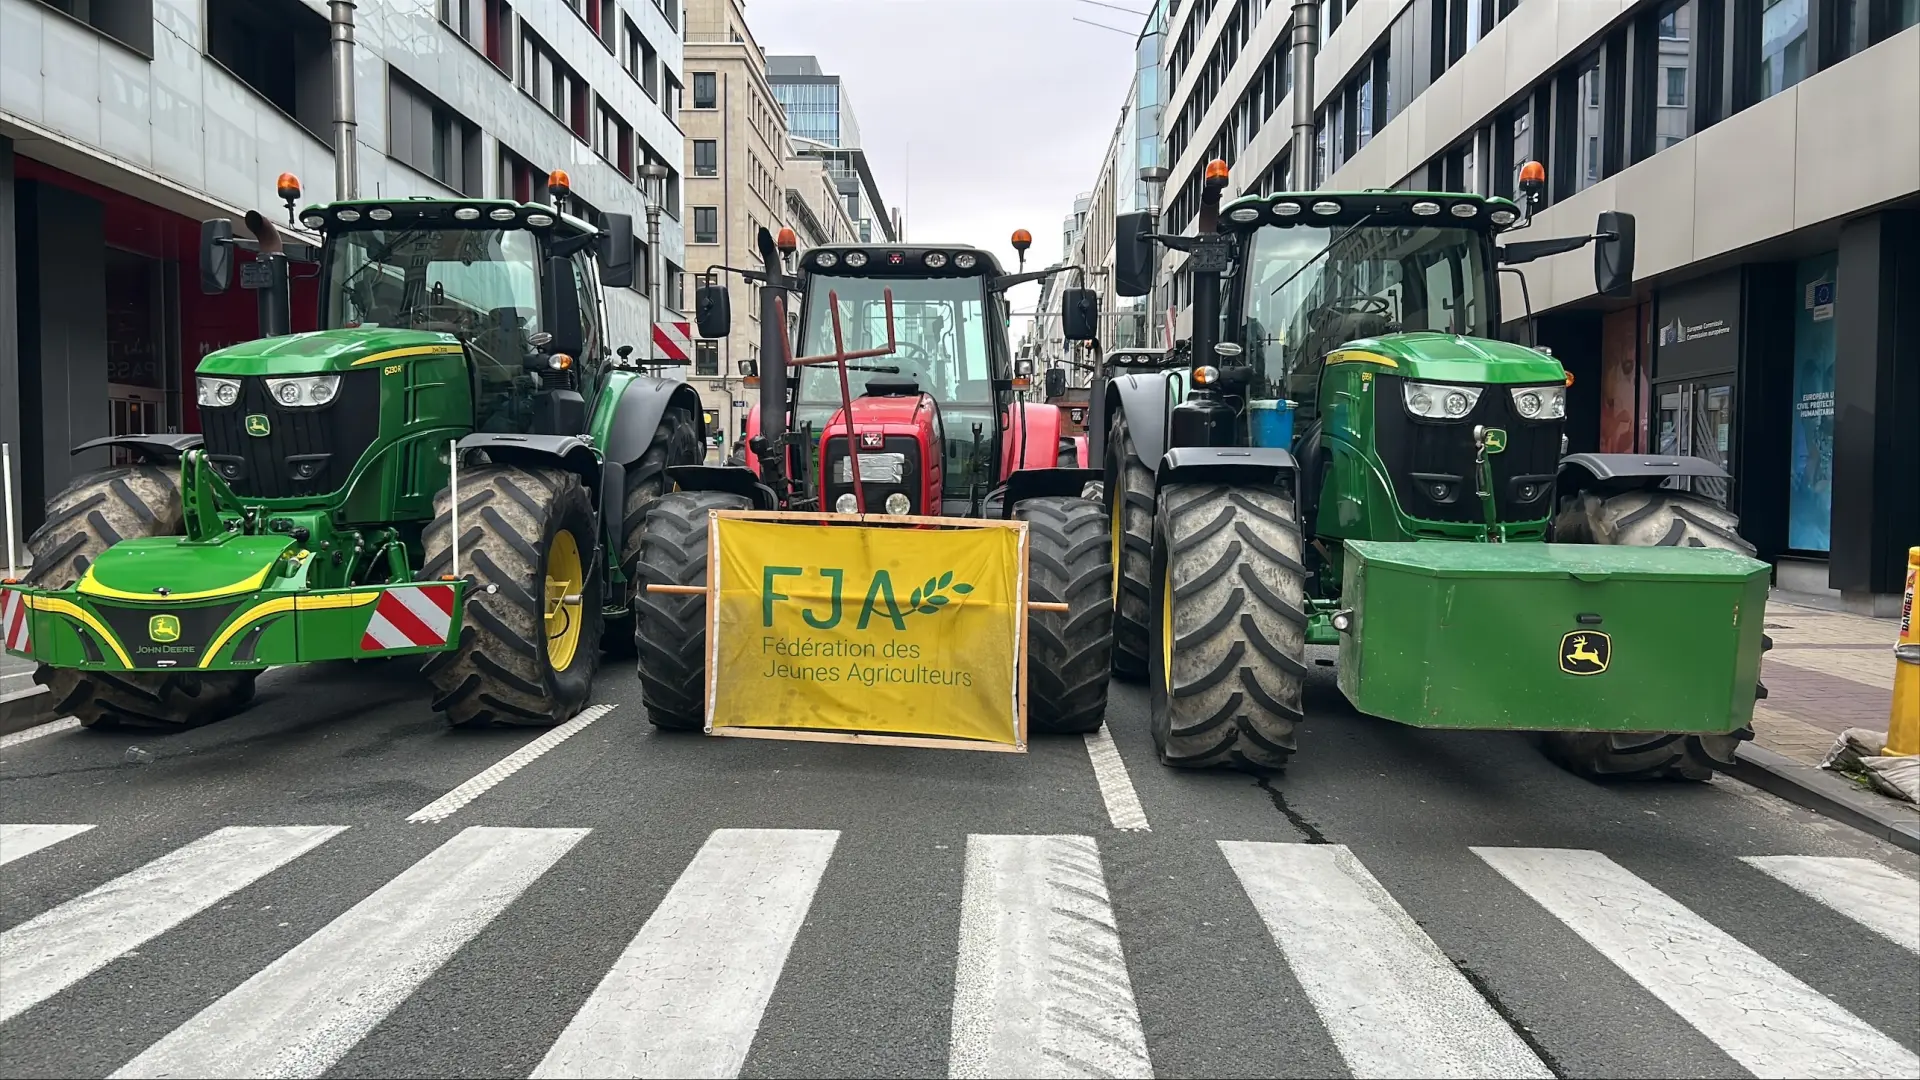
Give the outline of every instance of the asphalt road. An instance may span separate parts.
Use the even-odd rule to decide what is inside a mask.
[[[1141,691],[1117,686],[1107,719],[1127,777],[1102,786],[1085,739],[1041,738],[1026,756],[705,738],[654,732],[626,667],[602,671],[594,702],[613,706],[462,805],[446,798],[542,733],[445,731],[405,661],[270,671],[251,710],[219,725],[167,738],[60,730],[0,747],[0,1075],[526,1076],[530,1075],[1883,1076],[1920,1076],[1920,867],[1913,856],[1723,778],[1707,785],[1598,786],[1559,772],[1518,735],[1420,733],[1353,715],[1318,667],[1300,756],[1281,780],[1176,772],[1154,763]]]

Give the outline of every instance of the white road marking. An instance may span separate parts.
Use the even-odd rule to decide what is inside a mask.
[[[950,1077],[1151,1077],[1153,1073],[1108,896],[1097,846],[1090,836],[1009,836],[975,835],[968,838],[949,1060]]]
[[[734,1077],[741,1070],[765,1010],[840,834],[822,830],[721,829],[713,833],[544,1058],[533,1077]]]
[[[1754,856],[1741,859],[1746,863],[1913,952],[1920,953],[1920,882],[1864,858],[1793,856]]]
[[[1477,847],[1471,850],[1759,1078],[1862,1077],[1911,1078],[1920,1074],[1919,1057],[1599,852],[1583,850]]]
[[[113,1074],[117,1077],[197,1076],[316,1077],[323,1074],[590,831],[586,829],[469,827],[172,1032]]]
[[[1103,725],[1100,729],[1085,735],[1087,750],[1113,827],[1122,830],[1150,831],[1150,826],[1122,759],[1108,729]]]
[[[51,734],[79,727],[81,723],[77,717],[69,716],[0,737],[0,750]]]
[[[1355,1077],[1553,1077],[1552,1073],[1465,978],[1445,954],[1345,846],[1223,841],[1218,844]]]
[[[30,676],[33,672],[30,671],[26,672],[20,672],[0,674],[0,680],[18,678],[22,678]]]
[[[340,833],[346,826],[295,826],[291,827],[230,827],[217,830],[0,935],[0,1022],[12,1018]]]
[[[97,827],[90,824],[0,824],[0,865],[4,865]]]
[[[444,820],[502,781],[612,710],[615,705],[599,705],[587,708],[573,719],[546,732],[487,769],[408,817],[408,823],[432,823]]]

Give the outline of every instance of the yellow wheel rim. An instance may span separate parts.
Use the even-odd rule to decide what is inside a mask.
[[[1174,649],[1174,599],[1173,580],[1170,565],[1166,572],[1162,601],[1163,613],[1163,671],[1166,686],[1170,697],[1173,686],[1172,677],[1172,665]]]
[[[585,574],[577,543],[571,532],[563,530],[557,534],[549,549],[545,578],[544,612],[548,659],[553,671],[564,671],[570,667],[579,646],[583,617]]]
[[[1117,605],[1120,597],[1122,574],[1122,558],[1124,523],[1124,504],[1116,497],[1111,514],[1111,568],[1112,572],[1111,593],[1113,601]]]

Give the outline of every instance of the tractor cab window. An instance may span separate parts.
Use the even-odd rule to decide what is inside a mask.
[[[355,230],[330,236],[321,291],[324,328],[385,327],[450,332],[465,340],[476,362],[481,385],[482,407],[511,393],[529,347],[528,336],[539,329],[538,244],[533,234],[520,230],[432,228]]]
[[[1486,241],[1475,230],[1438,226],[1362,226],[1358,229],[1268,226],[1254,234],[1244,297],[1246,346],[1259,374],[1255,394],[1291,397],[1307,416],[1315,412],[1318,380],[1327,355],[1346,342],[1389,333],[1429,330],[1471,336],[1490,337]]]
[[[983,280],[975,277],[930,279],[829,276],[815,274],[809,280],[801,330],[801,355],[818,355],[834,352],[833,326],[828,311],[829,292],[837,295],[846,348],[851,351],[885,347],[887,340],[885,289],[892,289],[896,347],[895,354],[854,362],[861,367],[897,367],[901,375],[912,376],[937,402],[988,405],[993,401],[992,370],[986,324],[986,298]],[[804,368],[797,384],[800,402],[839,402],[839,378],[831,364]],[[883,372],[856,370],[848,372],[852,392],[858,397],[869,379]]]

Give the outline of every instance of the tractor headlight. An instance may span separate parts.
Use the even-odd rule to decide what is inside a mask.
[[[1565,386],[1542,386],[1513,388],[1511,392],[1516,410],[1522,418],[1529,420],[1548,420],[1563,419],[1565,415]]]
[[[887,496],[884,506],[887,513],[891,515],[900,516],[906,515],[911,510],[911,504],[908,496],[903,493],[895,492]]]
[[[835,500],[835,511],[844,514],[852,514],[860,512],[855,496],[851,493],[844,493]]]
[[[239,397],[241,384],[238,378],[200,377],[197,380],[197,403],[203,407],[222,407],[234,405]]]
[[[278,404],[289,407],[314,407],[328,405],[336,396],[341,377],[337,374],[289,378],[269,378],[265,380],[269,393]]]
[[[1484,389],[1480,387],[1407,381],[1403,386],[1403,395],[1407,410],[1417,417],[1435,420],[1459,420],[1471,413]]]

